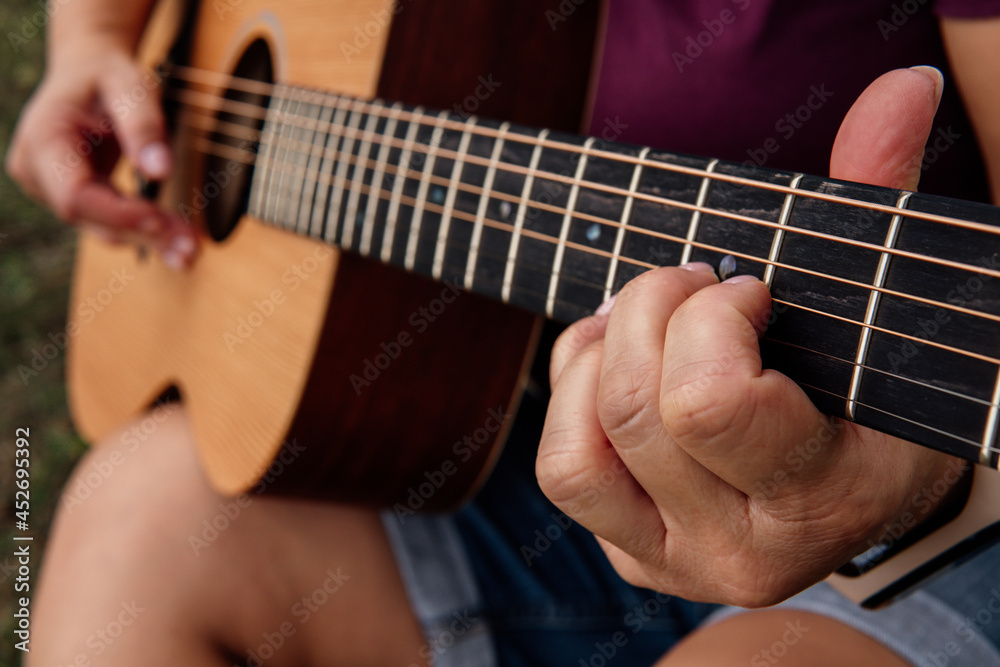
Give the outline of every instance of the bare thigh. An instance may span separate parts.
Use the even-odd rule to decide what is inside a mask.
[[[130,432],[131,424],[98,445],[82,460],[66,488],[48,547],[33,614],[35,631],[27,665],[268,665],[422,665],[422,635],[409,604],[377,514],[369,510],[251,495],[238,499],[223,498],[210,489],[198,466],[188,420],[182,407],[158,408],[155,428]]]

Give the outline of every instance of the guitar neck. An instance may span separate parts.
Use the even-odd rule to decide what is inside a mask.
[[[996,468],[1000,389],[1000,310],[999,209],[991,206],[658,151],[614,142],[615,124],[609,121],[604,138],[583,138],[412,106],[355,100],[288,86],[275,87],[260,140],[249,203],[250,214],[264,221],[567,323],[586,316],[630,280],[649,268],[701,260],[717,266],[727,254],[736,258],[739,273],[755,275],[766,283],[775,298],[771,323],[761,345],[765,363],[796,380],[822,411]]]

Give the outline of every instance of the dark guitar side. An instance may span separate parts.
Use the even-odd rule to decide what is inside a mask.
[[[268,490],[283,494],[349,499],[353,502],[382,503],[390,497],[413,509],[442,509],[460,502],[489,468],[500,447],[492,451],[489,442],[473,453],[467,444],[457,449],[454,444],[496,424],[490,410],[514,414],[541,324],[537,316],[475,294],[462,293],[433,320],[421,334],[408,319],[452,290],[431,280],[346,253],[341,258],[332,299],[302,404],[290,432],[284,460],[296,459],[290,470],[275,477]],[[402,9],[393,19],[379,87],[380,97],[449,110],[472,96],[475,114],[577,133],[584,121],[600,8],[598,0],[586,0],[552,30],[546,10],[561,16],[558,1],[508,0],[501,2],[440,1],[420,3],[401,0]],[[364,379],[365,360],[374,360],[405,331],[413,342],[368,385],[351,384],[351,375]],[[447,483],[427,498],[426,473],[450,472]],[[475,97],[481,78],[500,83],[492,93]],[[509,418],[495,437],[502,440],[511,424]],[[422,483],[424,494],[410,497]]]

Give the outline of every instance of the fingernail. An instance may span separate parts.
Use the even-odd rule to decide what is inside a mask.
[[[690,271],[710,271],[714,272],[714,268],[710,264],[703,262],[691,262],[679,266],[678,268]]]
[[[171,165],[171,157],[170,152],[166,145],[160,142],[156,142],[147,145],[140,150],[138,157],[138,166],[148,178],[155,180],[165,178],[169,173]]]
[[[185,267],[185,262],[183,257],[168,249],[162,252],[162,258],[165,264],[172,269],[176,271],[182,271]]]
[[[724,284],[738,284],[750,282],[759,280],[754,275],[739,275],[728,279],[724,281]]]
[[[595,311],[594,315],[601,316],[608,315],[611,311],[614,304],[617,298],[617,293],[609,299],[600,305]]]
[[[195,251],[195,243],[189,236],[177,236],[172,241],[169,248],[169,252],[174,253],[182,257],[190,256]]]
[[[916,66],[909,69],[924,73],[935,81],[935,98],[940,101],[944,86],[944,77],[940,70],[931,66]]]

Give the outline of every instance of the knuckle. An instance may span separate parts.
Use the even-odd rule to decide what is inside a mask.
[[[599,474],[594,467],[583,462],[583,458],[575,452],[574,441],[578,438],[568,433],[558,431],[547,436],[561,441],[566,446],[539,455],[536,461],[536,475],[539,486],[545,496],[553,503],[561,508],[572,503],[584,493],[595,474]]]
[[[740,391],[739,382],[733,376],[704,374],[691,381],[672,387],[661,394],[659,404],[660,416],[669,435],[677,441],[714,441],[739,430],[741,425],[746,423],[745,415],[748,407],[752,405],[749,395]]]
[[[606,433],[612,436],[618,435],[630,430],[635,424],[648,414],[651,407],[655,410],[657,386],[654,380],[657,376],[658,368],[651,363],[634,368],[626,369],[610,369],[602,379],[598,394],[598,418]]]
[[[590,334],[591,329],[594,325],[593,318],[584,318],[586,319],[574,323],[559,335],[553,347],[552,356],[566,359],[570,359],[589,343],[592,337]]]

